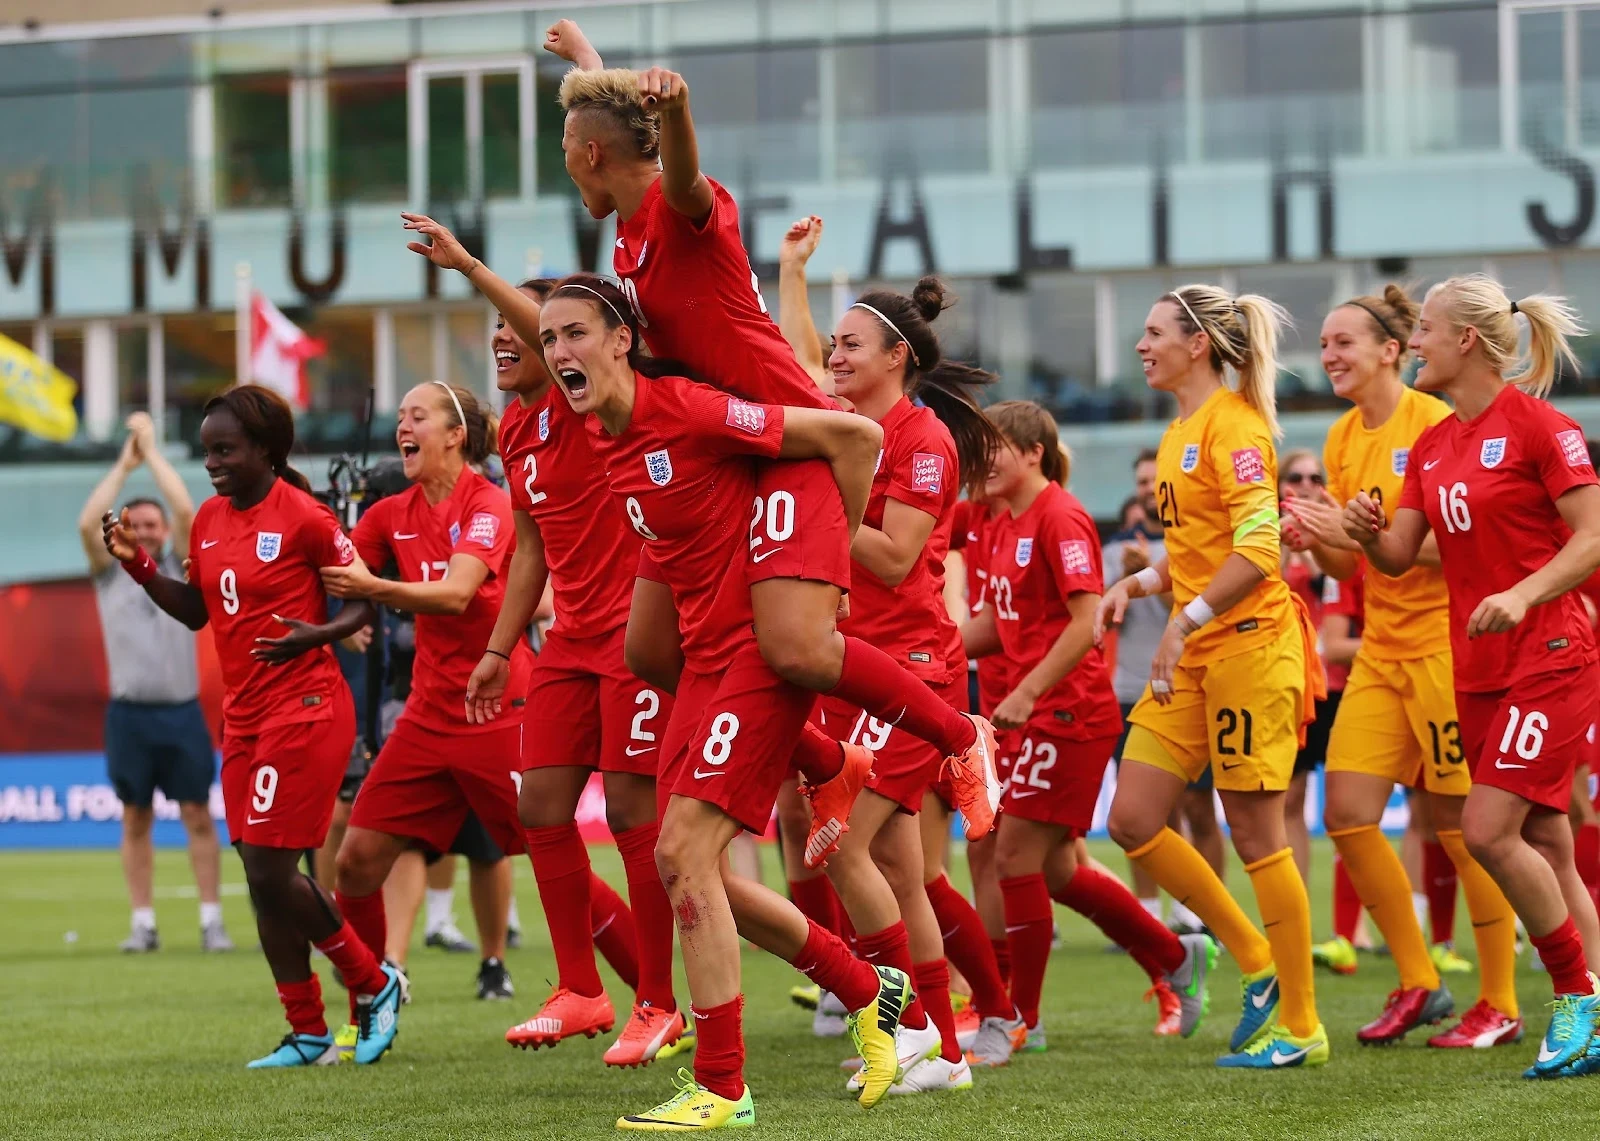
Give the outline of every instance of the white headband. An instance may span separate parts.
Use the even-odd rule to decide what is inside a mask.
[[[888,327],[907,347],[913,362],[917,367],[921,367],[914,348],[909,340],[888,317],[874,307],[858,300],[849,307],[854,308],[863,308],[874,315]]]
[[[575,288],[589,292],[602,301],[613,313],[624,326],[628,323],[617,308],[607,297],[591,287],[580,283],[566,283],[559,288]]]
[[[1180,292],[1175,291],[1170,295],[1175,298],[1183,308],[1198,331],[1203,331],[1204,327],[1188,303],[1184,298]]]
[[[467,421],[461,404],[452,386],[442,381],[434,380],[429,382],[444,388],[448,394],[457,412],[459,421],[465,431],[467,428]]]

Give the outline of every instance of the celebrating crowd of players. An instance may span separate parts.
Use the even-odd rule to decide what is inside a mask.
[[[1424,788],[1437,835],[1465,886],[1483,971],[1479,1002],[1432,1046],[1487,1047],[1522,1039],[1512,974],[1519,917],[1554,984],[1555,1011],[1528,1077],[1565,1077],[1598,1070],[1600,931],[1566,816],[1600,692],[1590,619],[1575,589],[1600,566],[1600,491],[1581,430],[1543,401],[1578,326],[1559,298],[1510,299],[1488,278],[1451,278],[1416,305],[1398,287],[1336,307],[1322,327],[1323,367],[1353,407],[1328,436],[1326,496],[1279,500],[1274,385],[1282,310],[1266,299],[1190,284],[1156,298],[1137,348],[1148,383],[1178,403],[1154,460],[1162,557],[1108,584],[1095,524],[1069,491],[1054,420],[1035,404],[978,405],[988,374],[944,360],[933,323],[949,301],[937,279],[861,295],[824,342],[811,325],[802,271],[822,221],[803,219],[786,238],[779,326],[751,273],[732,196],[700,171],[686,83],[674,72],[607,70],[573,24],[562,21],[547,46],[578,65],[562,83],[565,165],[592,216],[618,216],[615,276],[504,282],[430,218],[405,215],[413,251],[465,276],[501,314],[493,348],[508,407],[498,433],[510,498],[473,469],[495,448],[495,420],[467,390],[429,382],[405,394],[396,435],[411,490],[377,505],[347,537],[288,465],[293,416],[264,388],[238,387],[208,404],[200,439],[216,494],[196,515],[186,580],[165,575],[108,513],[105,545],[160,607],[192,627],[214,625],[226,686],[223,791],[290,1033],[256,1067],[376,1061],[393,1042],[406,980],[384,961],[383,878],[406,846],[446,847],[470,809],[506,851],[528,851],[550,927],[560,982],[541,1010],[506,1035],[527,1048],[615,1029],[586,925],[597,884],[574,819],[583,784],[598,770],[626,875],[637,954],[636,1000],[604,1062],[632,1067],[694,1049],[675,1096],[617,1125],[654,1131],[748,1125],[756,1114],[744,1073],[740,937],[796,966],[852,1035],[859,1101],[971,1086],[974,1070],[1045,1045],[1038,1012],[1056,899],[1089,916],[1150,973],[1165,1033],[1192,1034],[1206,1012],[1219,941],[1244,976],[1239,1019],[1219,1066],[1273,1070],[1327,1062],[1330,1041],[1315,1004],[1309,899],[1284,812],[1305,732],[1327,692],[1314,618],[1281,571],[1289,547],[1337,583],[1363,576],[1360,643],[1327,742],[1328,824],[1349,880],[1392,950],[1400,984],[1360,1041],[1385,1043],[1454,1012],[1378,821],[1395,783]],[[355,729],[349,696],[327,645],[370,621],[376,604],[416,614],[416,685],[354,806],[331,896],[295,869],[299,851],[321,845]],[[1128,725],[1109,831],[1138,868],[1200,918],[1205,932],[1174,936],[1080,845],[1123,725],[1103,643],[1137,598],[1170,596],[1171,611]],[[1188,785],[1210,771],[1264,921],[1258,930],[1201,853],[1170,824]],[[785,827],[790,898],[729,872],[724,849],[743,830],[764,831],[777,805]],[[943,877],[945,824],[962,812],[979,890],[976,908]],[[348,1028],[330,1029],[308,958],[313,944],[336,964],[352,998]],[[957,627],[945,606],[945,556],[955,546],[971,570],[971,619]],[[548,583],[556,622],[537,659],[522,636]],[[973,1012],[957,1022],[948,964],[970,984]],[[967,659],[979,659],[979,716],[968,707]],[[693,1017],[673,990],[674,934]],[[1408,353],[1419,362],[1413,389],[1400,380]]]

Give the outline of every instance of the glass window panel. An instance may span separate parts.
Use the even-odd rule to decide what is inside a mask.
[[[210,36],[212,67],[217,74],[280,72],[297,72],[303,69],[306,29],[299,26],[215,32]]]
[[[691,88],[703,167],[724,182],[814,180],[818,176],[820,160],[818,52],[811,48],[766,48],[733,52],[687,54],[674,59]]]
[[[412,54],[414,21],[396,19],[327,25],[323,30],[326,60],[329,66],[379,64],[406,61]]]
[[[1525,148],[1539,150],[1566,146],[1563,51],[1563,12],[1524,12],[1517,15],[1518,91],[1520,141]]]
[[[1364,145],[1362,90],[1362,16],[1315,17],[1206,24],[1200,28],[1206,153],[1210,158],[1252,158],[1357,153]]]
[[[839,126],[840,175],[847,177],[873,176],[886,169],[913,169],[924,172],[980,170],[988,167],[988,56],[969,41],[928,40],[851,44],[836,49]]]
[[[80,419],[80,434],[84,408],[84,336],[81,326],[59,326],[51,330],[52,360],[53,365],[79,384],[73,404]],[[31,349],[31,337],[28,345]]]
[[[518,74],[514,73],[493,73],[482,76],[482,138],[485,193],[491,197],[515,197],[521,194],[519,149],[521,115]]]
[[[465,122],[465,79],[459,75],[429,77],[428,84],[428,190],[430,203],[440,205],[457,202],[465,197],[467,190],[467,164]]]
[[[419,20],[421,55],[427,57],[471,54],[482,55],[500,55],[523,52],[527,35],[527,22],[522,13],[506,12],[464,16],[448,16]],[[542,30],[553,20],[540,25],[540,41],[542,45]]]
[[[1569,254],[1562,258],[1562,291],[1583,316],[1585,325],[1592,328],[1600,317],[1600,256],[1590,253]],[[1592,333],[1574,341],[1573,346],[1580,362],[1582,376],[1589,379],[1581,385],[1576,378],[1563,378],[1560,392],[1567,395],[1582,391],[1594,392],[1596,378],[1600,378],[1600,336]]]
[[[1063,412],[1064,418],[1076,423],[1112,419],[1111,398],[1096,385],[1095,352],[1095,280],[1088,276],[1060,273],[1033,274],[1028,281],[1028,321],[1032,334],[1032,358],[1029,368],[1029,395]]]
[[[395,383],[397,399],[411,388],[432,379],[432,317],[425,312],[396,312],[393,319],[395,347]]]
[[[1323,319],[1332,307],[1344,298],[1333,295],[1337,285],[1335,268],[1330,265],[1309,267],[1265,267],[1239,270],[1237,292],[1263,294],[1288,310],[1292,325],[1283,329],[1279,339],[1280,371],[1278,382],[1279,407],[1290,409],[1297,407],[1325,405],[1331,389],[1320,364],[1320,331]]]
[[[152,36],[89,40],[59,45],[79,57],[83,73],[99,82],[119,80],[156,81],[187,81],[195,75],[194,38],[188,35]]]
[[[310,412],[303,418],[297,446],[302,451],[334,451],[360,446],[360,425],[374,371],[373,310],[353,307],[311,310],[284,310],[287,315],[311,335],[326,342],[327,352],[306,362],[306,374],[310,396]]]
[[[449,380],[468,389],[483,398],[491,396],[489,377],[489,331],[488,319],[483,308],[474,306],[468,309],[452,310],[448,317],[448,358]]]
[[[200,314],[187,316],[170,316],[163,319],[166,377],[167,411],[165,422],[167,439],[197,446],[203,406],[211,397],[233,385],[236,373],[234,316],[230,312],[225,315]]]
[[[1436,150],[1498,146],[1500,139],[1499,100],[1498,13],[1492,8],[1413,12],[1408,18],[1411,52],[1407,72],[1414,78],[1408,101],[1413,113],[1412,145],[1418,149]]]
[[[1600,9],[1586,8],[1578,12],[1580,44],[1580,87],[1579,96],[1580,134],[1582,142],[1590,144],[1600,140]]]
[[[535,116],[536,124],[535,153],[537,186],[539,195],[558,194],[577,198],[577,191],[566,172],[562,141],[564,114],[559,102],[559,86],[570,65],[541,52],[536,65]],[[608,58],[607,63],[613,66],[630,66],[623,57],[614,62]],[[698,126],[699,105],[696,100],[695,111]]]
[[[1175,159],[1183,152],[1184,108],[1184,30],[1173,25],[1040,34],[1031,38],[1033,98],[1033,149],[1040,166],[1146,164],[1164,157]]]
[[[141,326],[122,326],[116,330],[117,383],[119,422],[135,411],[149,411],[148,328]]]
[[[289,78],[285,74],[220,78],[215,82],[216,152],[219,202],[224,206],[238,207],[287,204],[291,201],[290,122]]]
[[[350,70],[331,73],[328,80],[329,131],[334,201],[341,202],[404,200],[408,191],[408,112],[406,72],[400,67],[358,71]]]

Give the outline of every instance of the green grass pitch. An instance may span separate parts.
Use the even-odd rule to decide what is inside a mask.
[[[509,1005],[474,998],[475,959],[416,948],[410,962],[415,999],[403,1012],[396,1048],[378,1066],[247,1073],[243,1063],[270,1048],[285,1030],[264,961],[250,949],[227,956],[200,955],[192,884],[182,852],[157,856],[158,914],[165,949],[150,957],[118,955],[127,915],[115,852],[0,854],[0,1004],[7,1032],[0,1053],[0,1138],[315,1138],[450,1139],[615,1137],[615,1117],[651,1107],[671,1093],[669,1063],[643,1071],[609,1072],[599,1063],[604,1041],[578,1040],[538,1054],[512,1050],[501,1039],[507,1026],[533,1013],[554,971],[531,874],[523,863],[516,878],[528,945],[508,956],[519,998]],[[1594,1137],[1600,1086],[1583,1081],[1531,1083],[1518,1078],[1547,1022],[1548,979],[1523,967],[1519,982],[1530,1034],[1522,1046],[1479,1052],[1427,1051],[1419,1034],[1398,1048],[1361,1049],[1352,1033],[1377,1012],[1394,979],[1389,960],[1367,956],[1351,979],[1318,974],[1319,1003],[1334,1046],[1325,1069],[1268,1074],[1219,1072],[1211,1066],[1237,1016],[1237,972],[1225,957],[1216,973],[1212,1014],[1192,1041],[1156,1040],[1142,973],[1078,917],[1058,908],[1065,945],[1052,958],[1044,996],[1050,1051],[977,1076],[972,1092],[890,1099],[866,1114],[844,1092],[843,1041],[814,1039],[806,1015],[785,997],[797,975],[760,952],[745,951],[747,1072],[758,1110],[754,1136],[776,1138],[1055,1138],[1475,1138]],[[227,921],[242,949],[255,944],[236,859],[225,856]],[[1326,935],[1330,848],[1319,842],[1312,891],[1317,934]],[[1475,1000],[1476,974],[1450,977],[1461,1010]],[[595,852],[599,870],[620,885],[620,863],[609,849]],[[1457,920],[1465,954],[1475,959],[1464,905]],[[344,999],[321,963],[325,992],[334,1008]],[[1241,900],[1251,897],[1235,859],[1230,878]],[[613,999],[625,1014],[628,996],[608,973]],[[1121,871],[1121,859],[1103,842],[1095,854]],[[776,854],[762,855],[769,876],[776,874]],[[464,889],[456,909],[468,918]]]

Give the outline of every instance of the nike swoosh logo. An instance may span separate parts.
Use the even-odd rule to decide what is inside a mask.
[[[246,825],[254,825],[267,822],[270,817],[255,817],[247,816]]]
[[[758,564],[783,550],[782,547],[767,551],[757,555],[752,556],[751,562]]]
[[[1034,795],[1040,790],[1031,790],[1023,791],[1014,787],[1010,790],[1009,794],[1012,799],[1019,799]]]
[[[693,773],[694,779],[707,779],[711,777],[718,777],[726,774],[719,770],[714,770],[710,772],[704,772],[696,768]]]
[[[1434,460],[1428,461],[1423,464],[1423,470],[1426,471],[1430,470],[1440,462],[1440,461],[1436,459]]]
[[[1262,993],[1250,995],[1252,1004],[1257,1010],[1263,1010],[1273,1001],[1278,987],[1278,979],[1274,977],[1267,988]]]
[[[209,549],[217,544],[220,540],[208,540],[202,542],[200,545],[202,550]]]
[[[1271,1058],[1273,1065],[1278,1066],[1287,1065],[1302,1059],[1310,1052],[1310,1046],[1285,1054],[1275,1049]]]
[[[1522,764],[1508,764],[1504,762],[1503,758],[1497,758],[1495,762],[1495,768],[1503,770],[1520,770],[1525,769],[1529,766]]]
[[[1553,1060],[1561,1054],[1562,1050],[1549,1051],[1543,1043],[1541,1043],[1538,1055],[1538,1060],[1541,1064]]]
[[[1013,925],[1006,926],[1005,931],[1008,934],[1014,933],[1026,929],[1030,924]]]
[[[397,540],[409,540],[414,539],[418,536],[414,533],[402,533],[397,531],[393,533],[393,537]]]
[[[625,749],[625,755],[632,757],[644,754],[655,750],[656,746],[651,746],[640,748],[635,748],[630,746]]]
[[[625,244],[623,239],[617,238],[615,242],[615,247],[618,249],[625,249]]]

